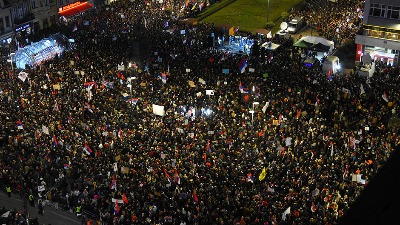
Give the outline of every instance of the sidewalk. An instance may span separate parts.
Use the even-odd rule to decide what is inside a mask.
[[[80,220],[79,220],[75,214],[66,211],[60,210],[56,210],[55,208],[47,206],[44,207],[44,216],[39,215],[37,207],[31,207],[28,203],[27,213],[29,214],[31,219],[38,218],[40,224],[63,225],[74,225],[81,224]],[[0,206],[1,208],[5,207],[8,210],[12,210],[24,212],[23,203],[22,199],[17,195],[13,194],[10,199],[5,192],[0,192]],[[37,200],[36,203],[37,205]]]

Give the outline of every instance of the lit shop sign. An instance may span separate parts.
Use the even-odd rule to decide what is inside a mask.
[[[26,24],[16,29],[15,32],[18,32],[26,29],[30,27],[30,24]]]
[[[83,2],[77,1],[77,2],[69,4],[69,5],[64,6],[60,8],[59,7],[59,11],[58,9],[59,13],[61,13],[65,11],[67,11],[71,9],[79,7],[87,4],[89,2]]]

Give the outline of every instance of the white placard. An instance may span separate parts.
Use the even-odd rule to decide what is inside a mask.
[[[206,95],[214,95],[214,90],[206,90]]]
[[[165,115],[164,106],[160,106],[160,105],[153,104],[153,113],[156,115],[163,116]]]

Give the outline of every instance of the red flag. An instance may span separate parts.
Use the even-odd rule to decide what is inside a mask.
[[[298,110],[296,115],[296,119],[300,119],[299,118],[301,114],[302,110],[300,110],[302,109]]]
[[[122,199],[125,204],[128,204],[128,199],[125,193],[122,194]]]
[[[164,171],[165,175],[169,182],[173,181],[172,180],[171,176],[169,174],[165,168]]]
[[[197,195],[195,191],[193,191],[192,196],[193,194],[193,200],[196,202],[194,203],[198,203],[199,200]]]
[[[118,134],[119,137],[122,142],[123,136],[122,129],[120,127]]]

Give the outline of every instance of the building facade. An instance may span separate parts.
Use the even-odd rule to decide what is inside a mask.
[[[357,43],[356,62],[360,62],[363,55],[369,54],[375,62],[380,61],[384,63],[384,64],[399,65],[400,39],[400,0],[366,0],[364,9],[363,28],[360,34],[356,35],[355,43]]]

